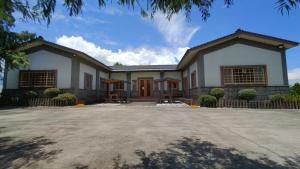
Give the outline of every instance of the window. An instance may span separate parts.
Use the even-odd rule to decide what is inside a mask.
[[[85,73],[84,74],[84,89],[88,90],[92,90],[92,88],[93,76],[91,74]]]
[[[260,65],[256,65],[258,66],[245,66],[227,67],[223,67],[221,68],[222,74],[222,79],[223,85],[266,85],[267,83],[266,66]]]
[[[120,81],[120,82],[113,83],[113,89],[116,90],[124,90],[124,81]]]
[[[196,71],[193,71],[191,74],[191,84],[192,88],[195,88],[196,86]]]
[[[56,71],[54,70],[35,70],[33,71],[20,71],[20,77],[19,84],[20,88],[33,88],[31,87],[41,88],[56,87]]]

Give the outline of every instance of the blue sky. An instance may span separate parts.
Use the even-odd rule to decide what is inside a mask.
[[[232,33],[239,28],[249,31],[278,37],[300,42],[300,7],[292,11],[289,16],[285,15],[282,16],[276,8],[275,0],[251,0],[236,0],[234,5],[229,8],[224,7],[223,1],[216,1],[211,11],[211,17],[205,22],[201,20],[200,13],[194,8],[188,21],[183,14],[176,15],[169,21],[160,13],[156,14],[153,20],[141,17],[138,10],[133,10],[115,5],[108,4],[106,8],[99,9],[97,5],[97,1],[86,1],[82,15],[75,17],[69,17],[62,3],[58,3],[54,16],[50,25],[34,23],[25,23],[18,20],[14,29],[16,31],[28,30],[42,36],[47,40],[74,48],[87,53],[105,63],[110,64],[114,63],[118,61],[124,64],[172,64],[178,62],[188,48],[226,35]],[[290,82],[300,81],[300,46],[287,51],[287,58],[289,73]]]

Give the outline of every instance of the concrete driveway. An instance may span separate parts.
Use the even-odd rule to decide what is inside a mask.
[[[300,168],[300,110],[260,110],[238,109],[213,109],[201,108],[193,109],[189,107],[156,106],[152,105],[144,106],[139,104],[134,106],[102,105],[89,106],[78,108],[74,107],[58,108],[32,108],[0,110],[0,168],[41,168],[58,169],[71,168],[78,169],[111,168],[118,169],[145,168],[149,169],[174,168],[184,168],[188,169],[197,168]]]

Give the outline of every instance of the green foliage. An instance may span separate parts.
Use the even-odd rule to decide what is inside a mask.
[[[271,95],[271,101],[275,102],[278,101],[284,101],[285,99],[285,95],[281,94],[273,94],[275,95]]]
[[[276,94],[271,96],[271,101],[275,102],[279,101],[286,102],[300,102],[300,95],[286,94]]]
[[[117,62],[112,65],[114,66],[123,66],[123,64],[119,62]]]
[[[295,95],[289,94],[284,96],[284,101],[289,102],[300,102],[300,95]]]
[[[7,69],[24,68],[28,66],[29,64],[28,56],[23,52],[17,50],[22,44],[32,40],[36,39],[36,35],[28,32],[23,32],[19,33],[11,32],[0,26],[0,62],[1,62],[0,66],[1,70],[5,70],[3,68],[4,63],[6,64],[7,68]]]
[[[68,93],[62,93],[64,94],[59,94],[59,95],[53,98],[52,99],[52,100],[60,102],[64,102],[65,105],[75,105],[77,100],[77,98],[74,94]]]
[[[106,7],[110,2],[110,5],[117,4],[121,6],[128,7],[132,9],[139,9],[142,16],[148,16],[153,17],[157,12],[161,12],[169,19],[175,14],[181,12],[185,14],[188,19],[193,8],[199,11],[203,20],[207,20],[210,16],[210,11],[212,7],[216,0],[149,0],[145,1],[137,0],[120,0],[112,1],[98,0],[98,4],[99,8]],[[40,21],[45,20],[49,24],[53,15],[56,6],[58,1],[56,0],[0,0],[0,20],[3,22],[0,24],[12,27],[14,24],[16,19],[14,14],[19,14],[23,20],[32,20],[40,22]],[[75,16],[81,14],[84,6],[83,0],[63,0],[63,4],[66,8],[70,16]],[[297,7],[300,2],[300,0],[277,0],[277,7],[279,11],[283,14],[288,13],[293,9]],[[224,0],[224,6],[229,7],[233,5],[234,0]],[[86,3],[90,3],[87,0]]]
[[[27,91],[25,94],[25,96],[27,99],[32,98],[37,98],[38,96],[38,94],[34,91]]]
[[[239,99],[246,100],[253,100],[256,96],[256,90],[254,89],[243,89],[239,91],[238,94]]]
[[[300,95],[300,84],[299,83],[295,83],[291,88],[291,90],[292,94],[296,95]]]
[[[201,95],[203,96],[199,96],[198,101],[198,103],[202,106],[209,106],[216,103],[217,102],[217,98],[215,96],[207,95]]]
[[[210,95],[215,96],[217,99],[218,100],[223,97],[225,92],[224,93],[224,89],[220,88],[214,88],[210,90]]]
[[[61,91],[57,88],[47,88],[43,93],[46,97],[53,98],[59,95],[60,93],[61,95]]]

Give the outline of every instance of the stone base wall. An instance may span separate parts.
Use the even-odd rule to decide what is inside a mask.
[[[76,91],[75,94],[77,96],[78,100],[82,100],[86,102],[87,103],[93,103],[101,101],[99,100],[101,99],[97,98],[97,94],[96,90],[88,90],[80,89]]]
[[[190,89],[189,92],[190,97],[188,98],[194,99],[192,100],[197,101],[200,94],[199,89],[200,88],[192,88],[194,89]]]
[[[223,87],[224,91],[225,89],[225,94],[224,98],[229,99],[236,99],[238,96],[238,91],[242,89],[251,88],[256,90],[257,92],[257,99],[262,99],[260,100],[269,99],[269,96],[275,94],[285,94],[289,93],[289,86],[268,86],[264,87],[260,86],[262,87]],[[208,94],[211,89],[215,87],[206,87],[204,88],[200,88],[200,90],[198,94],[201,95]]]

